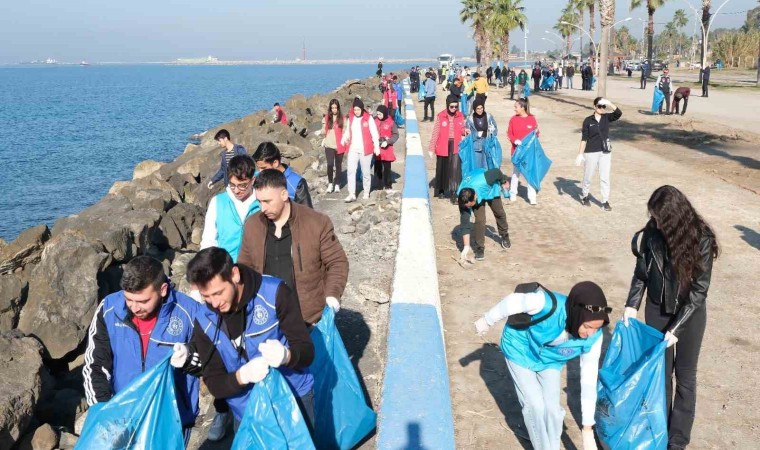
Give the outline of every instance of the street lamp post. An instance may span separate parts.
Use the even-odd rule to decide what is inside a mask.
[[[712,13],[706,28],[700,17],[700,12],[686,0],[682,0],[694,11],[697,21],[701,27],[702,35],[702,44],[701,49],[702,53],[700,75],[700,79],[706,64],[709,32],[712,25],[719,12],[730,0],[725,0],[717,9],[714,13]]]
[[[529,31],[527,25],[524,30],[524,58],[526,65],[527,63],[527,43],[528,35]]]

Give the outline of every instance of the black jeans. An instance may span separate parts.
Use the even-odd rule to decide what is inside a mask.
[[[391,189],[392,185],[391,176],[392,175],[391,168],[392,161],[382,161],[377,158],[375,160],[375,173],[376,177],[380,180],[383,188],[387,189]]]
[[[296,401],[303,416],[306,422],[307,427],[312,437],[314,434],[315,415],[314,410],[314,392],[312,389],[310,392],[300,397],[296,396]]]
[[[338,154],[336,150],[331,148],[325,147],[325,153],[327,165],[327,172],[328,180],[329,184],[334,184],[339,185],[339,180],[341,175],[342,169],[342,164],[343,154]],[[335,172],[332,170],[335,169]]]
[[[647,79],[646,77],[642,77],[641,79],[640,77],[640,88],[642,89],[646,89]]]
[[[664,92],[663,90],[664,97],[664,101],[660,104],[659,111],[661,114],[662,112],[662,108],[664,103],[666,106],[665,112],[668,113],[670,112],[670,108],[671,100],[670,92]]]
[[[431,120],[435,118],[435,111],[434,107],[435,97],[425,97],[424,100],[424,115],[425,113],[424,119],[426,119],[430,118]],[[428,117],[428,106],[430,109],[430,114]]]
[[[705,80],[703,77],[702,86],[702,96],[704,97],[708,97],[708,90],[709,80]]]
[[[673,108],[675,113],[678,114],[679,112],[679,104],[680,100],[678,98],[674,98],[673,101]],[[681,112],[679,114],[684,115],[686,111],[688,103],[688,97],[685,97],[681,100],[683,100],[683,108]]]
[[[666,394],[668,418],[668,435],[669,445],[678,448],[685,448],[689,443],[695,415],[696,401],[697,367],[701,345],[706,325],[706,306],[697,310],[688,321],[679,328],[678,334],[679,342],[667,350],[665,355],[666,367]],[[667,331],[674,321],[675,316],[662,313],[660,306],[647,301],[645,309],[645,319],[647,324],[663,332]],[[673,383],[672,379],[675,372],[675,397],[673,393]]]
[[[534,88],[533,90],[537,92],[538,91],[540,90],[540,78],[534,78]]]
[[[510,83],[510,98],[511,100],[514,99],[515,87],[514,83]]]

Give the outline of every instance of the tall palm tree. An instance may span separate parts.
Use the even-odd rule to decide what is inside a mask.
[[[573,9],[570,3],[562,12],[562,14],[553,28],[558,31],[561,36],[565,39],[566,54],[570,54],[571,50],[572,36],[575,31],[575,27],[570,24],[578,23],[578,14],[575,9]]]
[[[473,30],[473,36],[476,46],[476,59],[479,65],[485,51],[487,55],[488,38],[486,30],[487,12],[485,8],[482,8],[482,1],[478,0],[462,0],[462,9],[459,16],[462,23],[470,22],[470,25]]]
[[[663,5],[668,0],[631,0],[630,9],[632,10],[646,4],[648,16],[647,39],[647,60],[651,68],[652,66],[653,43],[654,27],[654,12]]]
[[[586,0],[587,6],[589,13],[589,35],[593,37],[595,34],[595,6],[596,0]],[[601,6],[601,0],[600,3]]]
[[[578,13],[577,19],[578,25],[580,27],[579,34],[580,50],[581,60],[583,55],[583,34],[582,30],[584,26],[584,15],[587,8],[587,4],[588,0],[568,0],[567,8],[575,9]]]
[[[501,43],[501,56],[505,66],[508,67],[509,51],[509,33],[518,27],[522,30],[524,30],[527,18],[524,12],[524,7],[520,5],[522,0],[492,0],[492,9],[488,19],[488,29],[491,33],[494,39]]]
[[[600,45],[601,49],[600,54],[600,61],[598,77],[597,95],[602,97],[606,96],[606,88],[608,60],[609,55],[610,29],[613,24],[615,15],[615,0],[599,0],[600,8],[600,23],[602,27],[602,33]]]

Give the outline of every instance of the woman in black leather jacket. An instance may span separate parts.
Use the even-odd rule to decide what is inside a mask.
[[[647,324],[663,332],[668,343],[666,354],[666,384],[669,426],[669,440],[668,449],[684,449],[689,443],[695,413],[696,397],[696,374],[698,358],[706,323],[706,298],[710,283],[713,260],[718,257],[719,249],[712,229],[698,214],[684,194],[674,187],[666,185],[655,190],[648,202],[648,208],[651,218],[644,228],[635,234],[632,243],[632,250],[637,259],[633,277],[624,315],[624,323],[635,317],[646,291],[645,319]],[[676,391],[674,400],[672,380],[674,370],[676,381]],[[674,361],[674,349],[679,357]]]

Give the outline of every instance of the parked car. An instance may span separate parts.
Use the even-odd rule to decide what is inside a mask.
[[[666,65],[661,61],[654,61],[652,66],[652,70],[655,71],[661,71]]]

